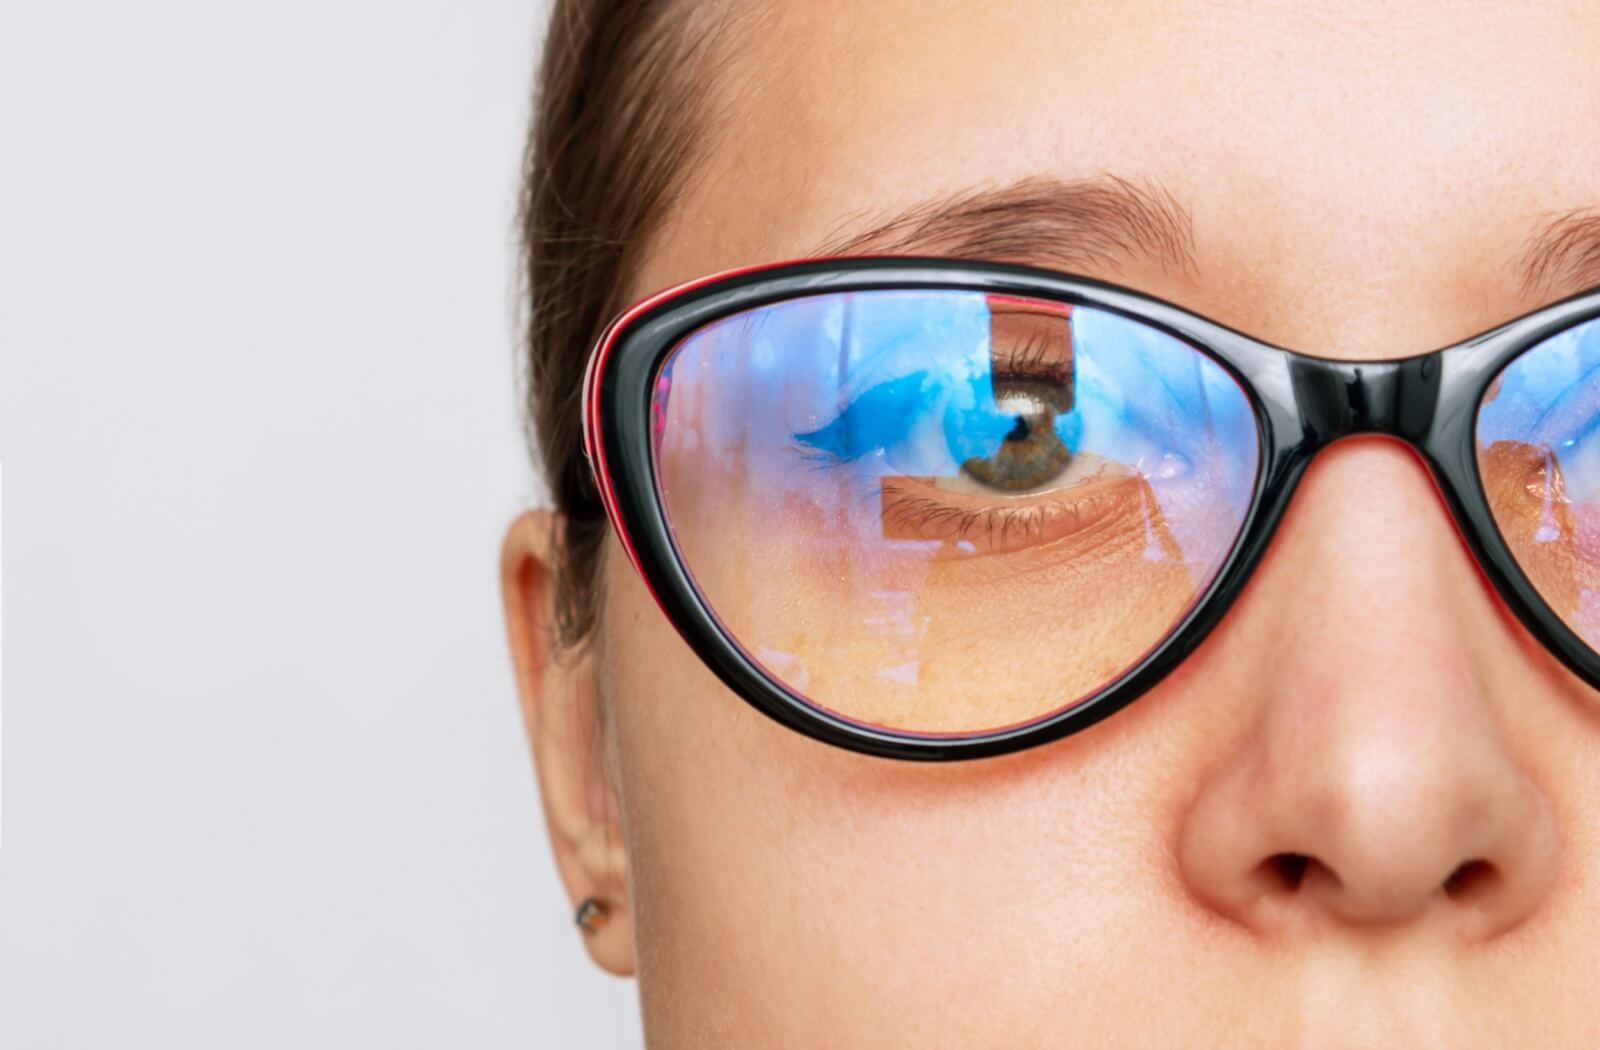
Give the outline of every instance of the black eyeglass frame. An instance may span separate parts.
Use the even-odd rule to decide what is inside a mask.
[[[1600,316],[1600,288],[1583,292],[1446,347],[1416,356],[1356,361],[1319,358],[1267,343],[1164,300],[1102,281],[1029,266],[936,258],[892,256],[827,258],[767,265],[710,276],[644,300],[613,321],[593,349],[585,382],[584,447],[610,521],[625,551],[665,614],[695,653],[732,690],[769,717],[819,741],[866,754],[906,760],[951,761],[1006,754],[1055,740],[1097,723],[1146,692],[1193,652],[1225,614],[1260,561],[1307,465],[1318,451],[1345,437],[1372,433],[1398,439],[1421,456],[1472,556],[1496,591],[1531,634],[1582,680],[1600,689],[1600,656],[1550,608],[1515,560],[1490,510],[1477,465],[1474,427],[1489,383],[1518,355],[1560,332]],[[1118,314],[1184,341],[1220,364],[1244,389],[1255,415],[1260,444],[1256,484],[1240,533],[1211,583],[1164,638],[1114,682],[1050,715],[992,732],[956,735],[897,731],[849,720],[809,701],[763,670],[723,626],[696,587],[672,538],[657,484],[651,429],[652,394],[663,363],[684,338],[716,320],[775,303],[817,295],[884,290],[938,290],[1002,294],[1089,307]]]

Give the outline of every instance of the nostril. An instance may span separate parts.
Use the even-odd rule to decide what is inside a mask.
[[[1286,891],[1291,892],[1297,890],[1303,881],[1312,859],[1306,855],[1286,852],[1277,854],[1267,858],[1262,865],[1268,875]]]
[[[1478,895],[1494,883],[1498,877],[1498,871],[1488,862],[1478,858],[1459,865],[1445,880],[1442,887],[1448,898],[1457,899]]]
[[[1499,874],[1493,865],[1483,859],[1474,859],[1459,865],[1444,881],[1441,887],[1447,896],[1453,899],[1461,899],[1481,894],[1495,883]],[[1302,886],[1312,866],[1319,863],[1316,859],[1304,854],[1285,852],[1269,857],[1261,863],[1261,869],[1270,881],[1285,892],[1293,893]]]

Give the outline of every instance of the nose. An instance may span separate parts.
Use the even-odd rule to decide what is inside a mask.
[[[1201,782],[1181,828],[1178,859],[1192,894],[1212,909],[1253,928],[1280,929],[1318,922],[1360,926],[1430,922],[1482,937],[1505,931],[1532,914],[1549,892],[1559,867],[1558,833],[1548,798],[1523,766],[1502,725],[1506,705],[1528,700],[1510,695],[1489,661],[1523,658],[1457,539],[1421,465],[1392,443],[1368,439],[1330,448],[1309,469],[1270,551],[1219,640],[1219,666],[1249,670],[1239,686],[1237,729]]]

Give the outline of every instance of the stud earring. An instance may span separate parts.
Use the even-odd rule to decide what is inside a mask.
[[[604,927],[609,918],[609,911],[604,903],[595,897],[591,896],[585,898],[578,907],[575,914],[575,922],[586,934],[593,935]]]

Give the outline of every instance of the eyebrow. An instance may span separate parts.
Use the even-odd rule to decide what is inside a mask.
[[[830,236],[813,254],[820,256],[868,254],[933,254],[1022,263],[1050,263],[1069,269],[1144,261],[1191,276],[1197,274],[1191,214],[1174,196],[1152,180],[1134,181],[1111,174],[1075,180],[1036,175],[998,188],[969,190],[926,201],[880,220],[863,232]],[[863,221],[859,215],[841,224],[841,228]]]
[[[810,254],[817,256],[872,254],[931,254],[1029,264],[1048,264],[1071,270],[1145,261],[1190,277],[1198,276],[1191,212],[1171,192],[1152,180],[1137,181],[1110,174],[1074,180],[1035,175],[997,188],[970,189],[925,201],[878,220],[864,231],[831,235]],[[1586,207],[1558,213],[1531,231],[1513,268],[1520,274],[1522,295],[1536,297],[1600,287],[1600,208]],[[865,220],[858,214],[835,227],[844,230]]]
[[[1600,284],[1600,210],[1593,208],[1579,208],[1557,215],[1541,224],[1527,239],[1520,261],[1523,294],[1528,296],[1586,289]]]

